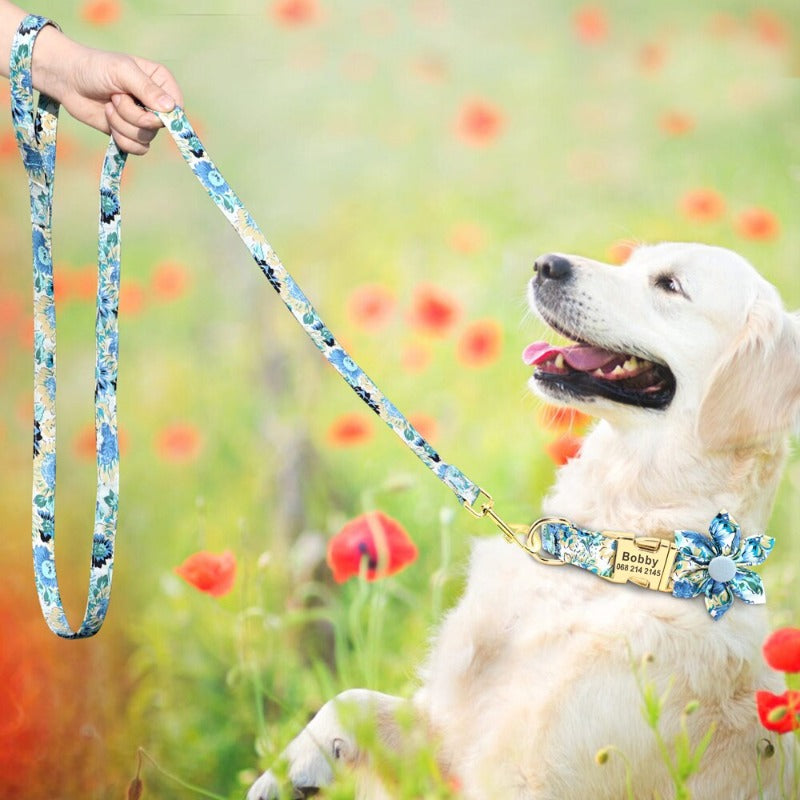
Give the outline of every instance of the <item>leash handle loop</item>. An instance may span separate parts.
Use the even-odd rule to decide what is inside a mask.
[[[56,408],[56,312],[53,287],[52,213],[59,103],[41,94],[35,111],[31,70],[32,53],[37,34],[47,25],[59,26],[44,17],[29,14],[21,23],[13,39],[10,62],[11,107],[15,135],[29,180],[32,232],[34,308],[34,394],[32,544],[36,588],[44,618],[53,632],[66,639],[86,638],[98,632],[105,618],[111,591],[119,486],[116,398],[118,346],[119,252],[120,236],[119,187],[125,156],[111,139],[102,168],[100,191],[100,222],[98,244],[98,284],[96,325],[95,416],[97,462],[97,491],[87,605],[80,627],[75,631],[68,623],[62,604],[55,563]]]
[[[159,117],[174,140],[180,153],[210,197],[236,231],[267,279],[322,354],[357,394],[400,438],[425,465],[456,494],[461,503],[470,509],[482,490],[454,466],[443,461],[441,457],[390,401],[336,340],[306,296],[284,267],[249,212],[214,164],[181,108],[176,106],[171,112],[152,111]]]

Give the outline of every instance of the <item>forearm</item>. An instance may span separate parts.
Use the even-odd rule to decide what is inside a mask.
[[[180,89],[167,67],[140,57],[90,48],[72,40],[53,26],[46,26],[39,32],[33,51],[31,69],[33,88],[55,100],[75,118],[105,133],[111,133],[118,145],[127,152],[137,154],[146,152],[161,123],[156,115],[144,110],[142,106],[167,112],[182,102]],[[0,77],[9,77],[9,61],[13,38],[27,12],[7,0],[0,0]]]
[[[34,88],[56,99],[60,99],[64,88],[63,79],[67,67],[78,58],[81,47],[55,28],[49,25],[39,33],[34,49],[32,63],[32,77]],[[13,36],[26,15],[25,11],[6,0],[0,0],[0,76],[9,77],[9,60]]]
[[[12,41],[15,33],[21,21],[25,16],[25,12],[21,9],[6,0],[0,0],[0,75],[7,78],[9,75],[9,61]]]

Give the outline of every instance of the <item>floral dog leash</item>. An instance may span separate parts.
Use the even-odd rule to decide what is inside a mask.
[[[32,538],[36,587],[44,617],[53,632],[65,638],[86,638],[98,632],[106,616],[112,581],[119,484],[116,403],[118,344],[117,320],[120,272],[120,180],[126,157],[110,140],[101,175],[97,306],[95,419],[98,483],[88,599],[83,621],[76,632],[69,626],[62,606],[55,568],[55,317],[51,241],[51,226],[58,103],[41,95],[34,115],[30,58],[37,33],[52,21],[31,14],[22,21],[12,44],[11,71],[12,116],[18,143],[29,178],[33,237],[34,311],[34,457]],[[506,524],[494,510],[492,497],[433,449],[333,337],[306,296],[285,269],[250,214],[213,163],[181,108],[156,113],[171,135],[185,161],[245,244],[261,271],[322,354],[359,396],[454,494],[473,516],[491,518],[506,538],[542,564],[554,565],[573,564],[615,583],[632,582],[643,587],[672,593],[676,598],[704,595],[711,618],[719,619],[731,605],[734,595],[751,604],[765,602],[761,579],[748,568],[764,561],[774,542],[764,535],[742,539],[737,523],[723,511],[712,521],[708,536],[690,531],[677,531],[673,542],[621,533],[586,531],[558,518],[544,518],[528,528],[524,541],[519,538],[520,528]]]
[[[32,545],[37,592],[44,616],[52,631],[65,638],[85,638],[98,632],[106,616],[112,580],[114,541],[117,524],[119,476],[116,404],[118,347],[119,249],[120,240],[119,189],[125,157],[111,140],[102,167],[97,292],[95,390],[95,426],[97,441],[97,489],[88,599],[82,623],[76,632],[69,626],[61,601],[54,560],[56,459],[56,331],[51,234],[58,104],[42,95],[34,113],[31,71],[32,50],[37,33],[52,21],[31,14],[22,21],[13,40],[10,62],[11,105],[15,134],[29,180],[32,228],[34,307],[34,393]]]

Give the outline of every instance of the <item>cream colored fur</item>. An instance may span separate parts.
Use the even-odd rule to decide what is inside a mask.
[[[757,689],[780,690],[781,679],[764,667],[759,648],[767,631],[767,609],[737,602],[721,621],[711,621],[701,599],[685,600],[631,586],[613,585],[574,567],[549,567],[536,563],[498,537],[475,543],[465,595],[442,622],[412,705],[440,741],[440,761],[460,782],[466,799],[619,800],[625,796],[623,762],[619,757],[600,767],[594,757],[603,746],[616,745],[632,763],[636,798],[672,797],[671,783],[653,735],[645,725],[631,663],[652,656],[647,674],[663,690],[672,684],[662,730],[667,742],[678,732],[680,712],[689,700],[699,700],[699,710],[688,719],[696,741],[713,722],[717,730],[692,786],[694,800],[757,800],[756,745],[766,734],[757,721],[753,695]],[[678,382],[675,396],[667,410],[649,411],[597,398],[578,406],[599,418],[577,457],[561,469],[542,509],[589,528],[633,531],[640,535],[670,537],[677,528],[705,531],[718,510],[728,509],[748,534],[765,531],[786,454],[786,436],[797,427],[800,410],[800,336],[797,319],[786,313],[775,290],[742,258],[727,250],[698,245],[664,244],[638,249],[621,269],[569,255],[574,273],[555,308],[531,302],[540,315],[582,339],[615,350],[633,347],[670,366]],[[331,779],[330,764],[341,756],[333,742],[347,740],[347,761],[365,763],[367,757],[342,727],[332,700],[289,747],[286,755],[294,785],[320,785]],[[368,714],[382,716],[387,737],[393,736],[389,719],[400,700],[358,689],[347,697]],[[777,800],[780,796],[778,755],[763,764],[764,798]],[[250,791],[249,800],[276,796],[277,782],[266,772]],[[666,270],[680,282],[681,294],[662,291],[654,282]],[[551,402],[568,401],[534,385]],[[378,798],[381,790],[373,786],[363,796]]]

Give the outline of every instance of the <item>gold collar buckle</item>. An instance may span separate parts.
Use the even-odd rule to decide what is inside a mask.
[[[655,537],[637,537],[629,533],[604,531],[603,535],[616,540],[617,544],[613,574],[603,579],[619,584],[630,582],[644,588],[672,593],[672,576],[677,549],[673,542]]]

